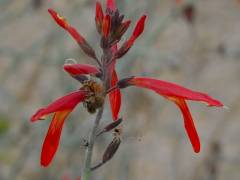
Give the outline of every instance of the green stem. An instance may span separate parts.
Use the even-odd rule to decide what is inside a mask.
[[[91,173],[91,163],[93,150],[94,144],[96,138],[96,134],[100,121],[101,120],[104,108],[103,109],[104,105],[103,105],[98,111],[98,113],[97,113],[93,128],[90,135],[89,139],[88,143],[89,142],[88,146],[86,151],[85,160],[84,166],[82,174],[82,180],[89,180]]]

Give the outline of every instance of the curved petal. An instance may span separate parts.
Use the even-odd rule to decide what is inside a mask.
[[[49,165],[53,158],[58,148],[60,140],[60,138],[63,126],[64,123],[66,118],[72,110],[65,110],[63,111],[57,112],[55,113],[50,125],[46,136],[42,147],[41,158],[41,165],[46,167],[47,166]]]
[[[222,107],[223,105],[221,102],[215,99],[204,93],[199,92],[191,90],[176,84],[164,81],[151,78],[143,77],[134,77],[127,80],[129,81],[125,83],[127,83],[127,84],[150,89],[161,95],[169,97],[184,99],[198,101],[204,102],[208,104],[209,106],[213,106]]]
[[[42,108],[35,113],[31,118],[32,123],[33,122],[39,120],[44,119],[44,117],[52,113],[62,111],[67,111],[71,110],[79,103],[84,100],[87,95],[87,92],[85,91],[80,91],[73,92],[69,94],[58,99],[49,105],[45,108]]]
[[[198,134],[195,127],[194,122],[193,120],[190,112],[186,102],[182,99],[169,99],[171,100],[179,107],[182,113],[184,119],[184,123],[185,129],[187,133],[191,143],[194,150],[194,152],[199,153],[200,151],[200,142]]]
[[[70,75],[74,76],[86,74],[92,74],[96,75],[96,74],[100,73],[100,70],[95,66],[87,64],[65,64],[63,67],[65,71],[69,73]]]
[[[117,89],[109,93],[109,99],[112,113],[112,117],[114,121],[118,120],[118,115],[120,110],[121,104],[121,94],[120,89]],[[115,68],[112,74],[111,85],[111,87],[117,86],[116,85],[118,81],[117,72],[116,74]]]
[[[214,99],[208,95],[200,92],[194,91],[191,90],[183,87],[176,84],[160,80],[144,77],[133,77],[131,78],[124,79],[120,81],[119,80],[118,86],[121,88],[128,87],[126,86],[132,85],[136,86],[150,89],[170,100],[174,102],[180,109],[182,113],[184,120],[185,128],[190,140],[194,150],[197,154],[200,150],[200,141],[190,112],[186,102],[184,101],[186,100],[190,100],[201,101],[206,103],[210,106],[216,106],[220,107],[224,105],[219,101]]]

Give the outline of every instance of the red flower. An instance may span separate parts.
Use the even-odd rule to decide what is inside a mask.
[[[49,164],[52,160],[57,150],[59,144],[62,128],[64,123],[67,116],[71,113],[78,103],[82,102],[87,96],[87,92],[85,91],[76,91],[58,99],[46,107],[41,109],[34,114],[31,119],[32,122],[43,119],[50,114],[54,113],[51,123],[49,127],[48,132],[44,141],[42,149],[41,158],[41,165],[44,166],[48,166]]]
[[[135,86],[145,88],[152,90],[173,102],[178,106],[183,116],[185,128],[195,152],[200,152],[200,141],[193,120],[186,102],[186,100],[193,100],[207,103],[210,106],[222,107],[224,105],[219,101],[214,99],[206,94],[188,89],[173,83],[145,77],[135,77],[119,80],[115,67],[117,60],[126,54],[133,45],[138,37],[143,33],[147,16],[143,15],[138,21],[129,39],[118,49],[118,43],[131,24],[130,20],[124,21],[124,16],[119,13],[114,0],[107,0],[107,7],[104,14],[101,4],[97,1],[96,6],[96,13],[95,17],[96,27],[101,36],[101,46],[103,53],[100,61],[96,56],[95,52],[85,39],[80,35],[76,29],[69,24],[66,20],[51,9],[48,10],[51,15],[57,24],[67,31],[76,41],[84,52],[91,57],[97,62],[98,66],[86,64],[66,64],[62,67],[73,77],[82,83],[82,87],[77,91],[58,99],[46,107],[39,110],[32,116],[31,121],[41,120],[52,113],[54,114],[46,137],[43,144],[41,156],[41,164],[47,167],[52,160],[57,150],[59,143],[62,129],[66,118],[81,101],[89,113],[95,113],[97,109],[102,108],[106,95],[109,95],[109,100],[112,113],[112,117],[115,122],[106,127],[109,129],[114,128],[121,123],[122,120],[118,121],[121,104],[121,94],[120,89],[130,86]],[[120,145],[120,137],[117,137],[109,147],[105,153],[103,163],[111,159]],[[107,132],[106,130],[101,132]]]
[[[94,50],[92,48],[87,42],[78,32],[75,28],[68,24],[67,20],[61,16],[56,12],[52,9],[48,9],[48,11],[59,26],[60,26],[64,29],[69,32],[69,33],[76,41],[84,52],[89,56],[93,58],[94,59],[96,59],[96,55]]]
[[[121,80],[118,84],[120,88],[124,88],[131,85],[145,88],[150,89],[161,95],[169,100],[173,101],[180,109],[183,115],[184,120],[185,128],[192,144],[194,150],[197,154],[200,150],[200,143],[198,135],[194,125],[194,123],[191,115],[189,109],[185,100],[191,100],[203,102],[207,103],[210,106],[214,106],[221,107],[224,105],[219,101],[214,99],[208,95],[200,92],[194,91],[191,90],[183,87],[176,84],[160,80],[150,78],[146,77],[132,77],[134,78],[130,78],[123,80]]]

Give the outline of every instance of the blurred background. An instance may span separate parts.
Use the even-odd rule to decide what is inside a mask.
[[[122,78],[132,75],[149,76],[178,83],[192,89],[205,92],[222,101],[230,109],[210,108],[200,103],[188,102],[201,139],[202,149],[200,154],[194,153],[184,130],[182,116],[175,105],[152,92],[141,89],[131,88],[123,90],[123,100],[121,114],[124,120],[124,135],[122,144],[113,159],[104,166],[94,172],[92,179],[97,180],[154,180],[158,179],[171,180],[240,180],[240,120],[240,38],[239,34],[240,26],[240,2],[236,0],[197,0],[183,1],[167,0],[117,0],[118,7],[127,19],[132,19],[132,25],[125,37],[129,37],[134,24],[143,13],[148,14],[148,19],[144,33],[127,55],[118,62],[117,70]],[[80,87],[79,83],[63,72],[62,67],[66,59],[72,58],[81,63],[93,63],[80,49],[72,38],[54,23],[47,12],[47,8],[51,7],[67,18],[70,23],[75,26],[96,50],[99,56],[101,52],[98,45],[99,37],[95,29],[95,0],[27,0],[23,1],[11,0],[0,0],[0,180],[27,180],[34,179],[39,180],[76,179],[80,174],[83,163],[84,155],[83,138],[87,137],[93,123],[94,115],[89,115],[81,105],[77,107],[66,122],[62,133],[61,144],[53,162],[48,168],[41,168],[39,161],[41,147],[51,119],[30,124],[29,118],[39,108],[48,104],[57,98]],[[105,148],[112,138],[111,134],[107,134],[97,140],[94,152],[93,164],[97,164],[100,160]],[[111,115],[107,107],[102,122],[102,127],[111,121]]]

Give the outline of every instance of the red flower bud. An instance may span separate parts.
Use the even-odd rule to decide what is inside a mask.
[[[137,38],[143,33],[145,22],[147,16],[145,15],[143,15],[138,21],[133,32],[131,37],[126,41],[115,55],[116,60],[117,59],[120,58],[127,53],[134,43]]]
[[[96,13],[95,20],[97,29],[99,33],[101,33],[102,25],[103,20],[104,16],[101,4],[99,4],[101,3],[97,1],[96,6]]]
[[[111,19],[110,15],[106,15],[103,19],[102,30],[102,34],[104,38],[107,38],[109,36],[111,27]]]
[[[66,20],[52,9],[48,9],[48,11],[56,22],[56,23],[67,31],[68,31],[71,36],[76,40],[80,47],[86,54],[94,59],[96,59],[96,55],[94,50],[93,49],[87,42],[78,32],[75,28],[68,24]]]
[[[137,23],[137,24],[134,30],[133,35],[135,38],[138,38],[142,33],[144,29],[145,22],[146,18],[146,15],[143,15],[139,20]]]

